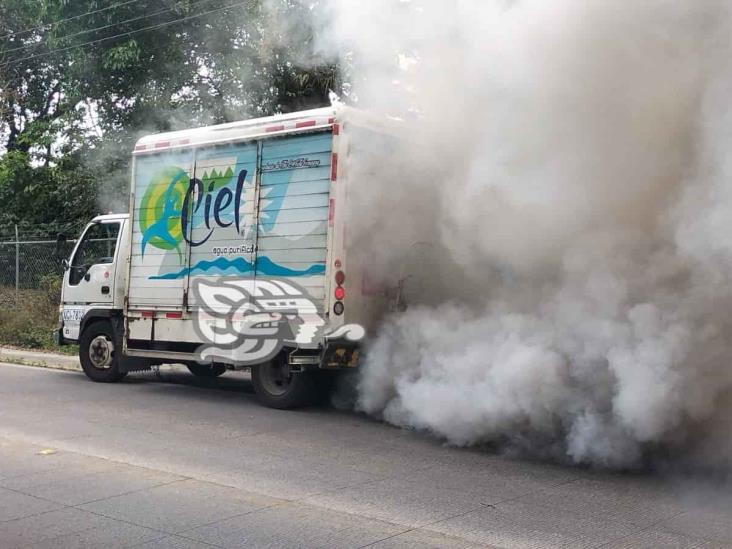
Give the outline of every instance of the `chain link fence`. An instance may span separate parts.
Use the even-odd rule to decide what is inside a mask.
[[[57,285],[63,275],[62,258],[69,257],[76,240],[69,240],[59,247],[53,231],[46,228],[41,231],[27,230],[25,234],[19,230],[10,234],[6,230],[4,234],[0,233],[0,308],[5,308],[22,306],[22,295],[29,290],[43,290]]]
[[[57,247],[57,235],[62,234],[77,237],[81,227],[68,225],[18,226],[0,225],[0,346],[58,350],[53,341],[53,331],[57,325],[58,313],[63,273],[62,258],[69,257],[76,241],[70,240]]]

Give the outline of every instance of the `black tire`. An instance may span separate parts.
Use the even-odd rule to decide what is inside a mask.
[[[115,336],[113,328],[108,321],[96,321],[84,329],[79,342],[79,355],[82,368],[87,377],[95,382],[110,383],[119,381],[126,376],[126,372],[120,371],[120,364],[121,344]]]
[[[258,401],[265,406],[277,409],[291,409],[305,406],[313,403],[318,399],[319,393],[315,372],[291,372],[287,362],[287,355],[283,353],[266,363],[252,367],[251,371],[252,381]]]
[[[185,364],[192,374],[198,377],[207,378],[215,378],[220,376],[226,372],[227,370],[226,366],[222,364],[201,364],[193,362]]]

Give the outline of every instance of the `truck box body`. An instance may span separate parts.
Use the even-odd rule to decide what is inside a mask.
[[[128,348],[132,354],[153,355],[169,343],[199,343],[201,338],[191,324],[204,306],[194,288],[198,279],[249,281],[251,293],[272,279],[294,282],[327,321],[331,332],[344,323],[344,316],[332,315],[332,283],[335,263],[345,268],[343,219],[336,216],[338,175],[337,164],[340,129],[333,109],[320,109],[291,115],[153,136],[139,142],[135,150],[131,202],[131,243],[126,311]],[[320,348],[322,341],[298,341],[302,348]]]
[[[135,158],[133,232],[129,293],[129,309],[156,307],[193,309],[199,306],[189,290],[196,277],[248,277],[260,279],[274,276],[292,278],[307,286],[308,292],[322,310],[324,306],[329,203],[333,136],[330,129],[322,132],[227,145],[208,145],[189,151],[155,152]],[[192,192],[187,194],[192,177],[195,181]],[[184,204],[191,211],[183,212]]]

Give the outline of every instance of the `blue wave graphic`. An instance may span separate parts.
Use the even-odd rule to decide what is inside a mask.
[[[256,258],[254,264],[241,257],[230,260],[222,256],[212,261],[204,260],[200,261],[194,266],[175,272],[148,277],[153,280],[173,280],[183,278],[188,275],[202,274],[211,275],[229,275],[254,273],[265,276],[296,277],[312,276],[325,273],[325,265],[315,264],[304,270],[294,270],[275,263],[265,256]]]

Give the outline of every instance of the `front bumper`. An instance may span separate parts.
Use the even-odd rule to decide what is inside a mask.
[[[63,324],[54,330],[52,335],[53,339],[55,345],[59,346],[63,346],[67,344],[66,340],[64,339],[63,332]]]

